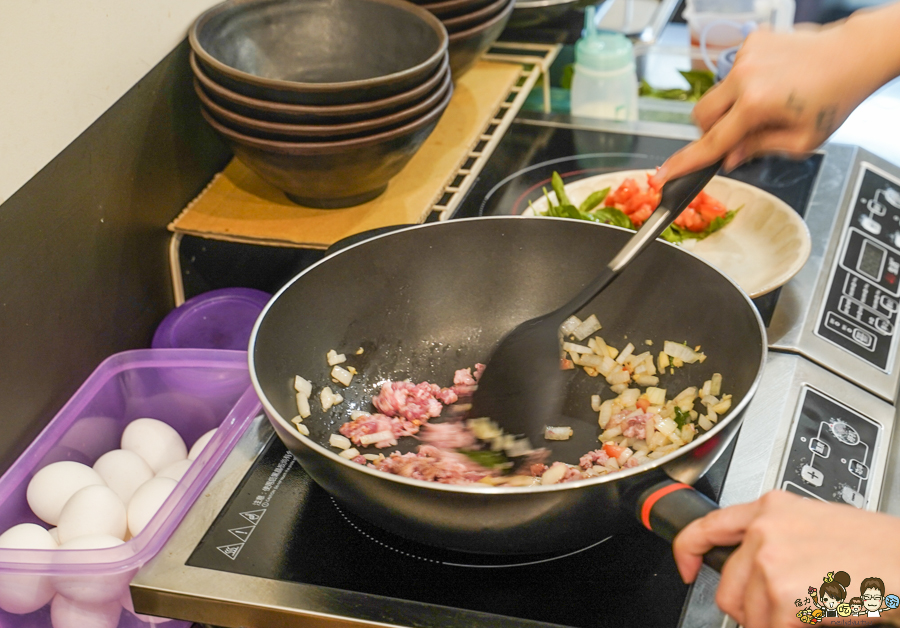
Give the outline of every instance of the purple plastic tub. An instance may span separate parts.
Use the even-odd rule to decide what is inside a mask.
[[[136,628],[158,623],[173,628],[191,625],[187,622],[134,615],[128,585],[137,570],[160,550],[251,421],[260,411],[260,404],[250,384],[246,352],[200,349],[148,349],[119,353],[103,361],[29,447],[0,478],[0,533],[19,523],[36,523],[48,528],[31,511],[25,499],[27,485],[36,472],[53,461],[72,460],[91,465],[106,451],[118,448],[122,431],[131,420],[143,417],[158,418],[176,429],[189,447],[204,433],[216,427],[220,428],[143,532],[120,546],[101,550],[22,550],[0,549],[0,591],[8,598],[20,589],[23,596],[38,590],[55,592],[52,602],[29,614],[14,614],[0,608],[0,628]]]
[[[207,292],[193,297],[169,313],[156,329],[152,342],[152,348],[204,348],[246,351],[252,329],[259,315],[271,297],[269,293],[249,288],[225,288]]]

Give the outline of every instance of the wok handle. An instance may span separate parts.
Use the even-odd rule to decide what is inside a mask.
[[[646,489],[638,496],[636,516],[646,528],[671,543],[679,532],[690,523],[719,508],[717,504],[689,485],[666,479]],[[736,546],[714,548],[704,555],[703,562],[720,573],[726,561],[737,548]]]

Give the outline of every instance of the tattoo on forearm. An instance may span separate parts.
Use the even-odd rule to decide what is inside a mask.
[[[787,99],[786,106],[789,111],[795,115],[799,117],[802,113],[804,109],[804,105],[796,96],[794,92],[791,92]]]
[[[817,131],[831,133],[834,129],[835,122],[837,115],[837,108],[834,106],[827,106],[819,111],[816,118],[816,123],[815,127]]]

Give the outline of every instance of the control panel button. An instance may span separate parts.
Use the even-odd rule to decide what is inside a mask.
[[[880,295],[880,303],[882,307],[892,313],[896,312],[898,309],[898,301],[886,295]]]
[[[892,331],[893,327],[889,321],[885,319],[876,316],[873,320],[873,324],[876,329],[880,332],[885,335],[890,335]]]
[[[863,495],[849,486],[844,486],[841,491],[841,500],[850,505],[862,509],[865,505],[865,499]]]
[[[850,425],[847,422],[840,419],[834,419],[830,425],[830,430],[839,441],[848,445],[857,445],[860,441],[860,437],[858,432]]]
[[[804,465],[801,470],[801,478],[807,483],[813,486],[818,487],[822,486],[824,479],[824,474],[819,470],[809,465]]]
[[[862,479],[867,479],[869,468],[862,462],[851,458],[848,468],[851,474]]]
[[[860,328],[852,329],[852,339],[861,346],[868,348],[874,347],[875,343],[875,336],[869,332]]]
[[[868,232],[874,235],[879,235],[881,231],[881,225],[874,219],[868,215],[864,214],[859,217],[860,226]]]
[[[817,438],[812,438],[809,443],[809,449],[815,454],[823,458],[827,458],[830,454],[830,448],[829,444]]]

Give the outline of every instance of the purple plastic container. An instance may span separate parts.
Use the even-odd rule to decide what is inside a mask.
[[[247,351],[249,339],[254,323],[272,295],[261,291],[247,288],[225,288],[204,293],[190,299],[169,313],[157,328],[152,341],[152,348],[203,348]]]
[[[73,625],[78,628],[137,628],[160,622],[171,628],[189,627],[190,623],[134,615],[128,585],[137,570],[160,550],[254,417],[260,412],[260,403],[250,384],[246,352],[199,349],[151,349],[123,352],[110,357],[99,366],[34,441],[0,479],[0,532],[20,523],[35,523],[48,527],[31,512],[25,497],[28,483],[37,471],[54,461],[72,460],[92,465],[101,454],[118,447],[122,432],[131,419],[154,417],[174,427],[189,448],[204,433],[218,426],[217,432],[143,532],[119,547],[97,550],[22,550],[0,549],[0,589],[52,587],[56,593],[53,601],[36,611],[19,615],[0,609],[0,628],[68,628]],[[212,381],[215,395],[206,387]]]

